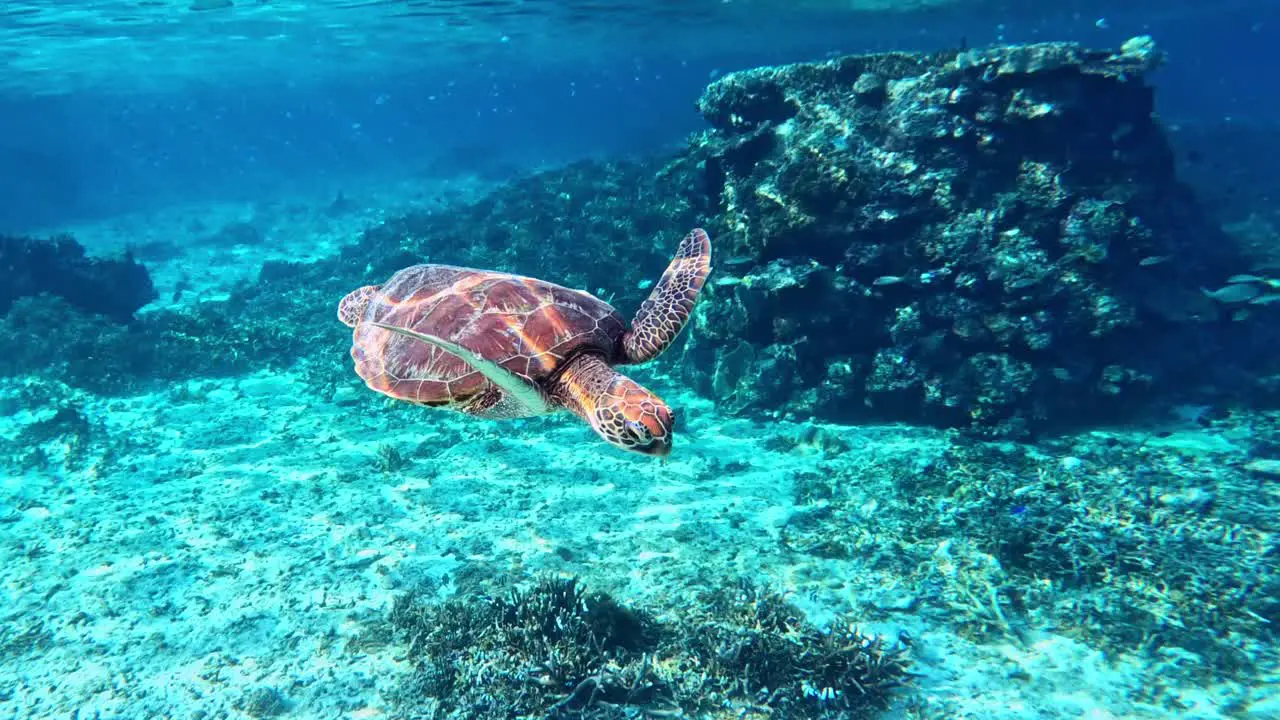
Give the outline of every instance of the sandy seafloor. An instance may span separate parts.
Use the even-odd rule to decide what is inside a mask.
[[[853,475],[887,459],[913,464],[938,455],[950,440],[944,432],[910,427],[823,427],[849,448],[836,455],[806,444],[784,453],[770,439],[806,432],[805,423],[727,418],[665,376],[641,370],[633,374],[682,410],[684,428],[672,458],[665,463],[615,452],[571,416],[494,423],[393,403],[365,389],[356,376],[329,396],[316,393],[301,372],[190,380],[142,396],[101,398],[65,388],[49,377],[0,380],[0,438],[14,440],[24,428],[53,414],[56,403],[30,408],[31,394],[73,402],[91,422],[87,445],[74,449],[65,438],[47,445],[48,467],[5,476],[0,487],[0,610],[6,630],[0,653],[0,718],[243,718],[243,699],[256,688],[273,687],[288,701],[288,718],[376,718],[386,716],[389,695],[408,671],[400,647],[359,642],[369,625],[386,616],[394,596],[432,580],[446,588],[459,574],[571,574],[634,604],[678,596],[740,574],[789,590],[816,623],[902,590],[865,587],[858,559],[824,559],[787,550],[778,533],[797,513],[791,479],[820,459]],[[1217,718],[1224,693],[1240,698],[1241,688],[1199,688],[1145,659],[1113,657],[1066,637],[1032,631],[1026,643],[974,644],[939,622],[904,610],[867,628],[890,634],[905,629],[916,638],[915,690],[941,718]],[[91,250],[181,234],[194,225],[211,228],[253,216],[270,231],[259,246],[212,247],[190,244],[172,257],[149,261],[164,305],[214,301],[272,257],[307,258],[333,252],[397,203],[352,192],[366,207],[337,220],[320,212],[328,198],[299,200],[288,213],[241,205],[192,207],[72,228]],[[1186,709],[1140,704],[1155,675]],[[1244,450],[1226,441],[1204,443],[1205,462],[1238,462]],[[1249,717],[1280,718],[1280,704],[1258,687]],[[401,469],[384,470],[377,459],[388,446],[408,460]],[[316,322],[335,322],[332,307],[317,308]],[[906,717],[901,706],[885,717]]]

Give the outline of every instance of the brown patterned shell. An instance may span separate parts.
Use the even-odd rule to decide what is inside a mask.
[[[432,406],[463,404],[492,386],[484,376],[459,359],[435,346],[371,325],[380,322],[444,338],[499,362],[507,369],[542,385],[566,358],[583,349],[596,349],[612,362],[627,324],[613,307],[589,294],[532,278],[459,267],[431,264],[411,266],[398,272],[374,294],[354,332],[352,352],[357,372],[371,388],[402,400]]]

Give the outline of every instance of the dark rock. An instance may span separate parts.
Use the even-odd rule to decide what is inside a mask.
[[[83,246],[67,234],[45,240],[0,236],[0,269],[6,281],[0,287],[0,315],[6,314],[19,298],[46,293],[64,298],[72,306],[84,312],[104,316],[120,323],[129,323],[136,311],[154,299],[156,294],[148,271],[129,254],[117,259],[87,257]]]
[[[697,327],[682,368],[693,385],[743,410],[789,407],[841,419],[897,418],[971,427],[995,435],[1021,435],[1056,419],[1082,420],[1136,404],[1211,364],[1219,309],[1199,291],[1240,270],[1240,256],[1175,178],[1173,153],[1153,114],[1153,90],[1142,78],[1160,59],[1149,39],[1134,39],[1116,53],[1054,43],[935,54],[875,54],[733,73],[709,86],[698,105],[713,128],[695,138],[682,166],[702,171],[707,197],[725,213],[717,242],[717,274],[697,314]]]

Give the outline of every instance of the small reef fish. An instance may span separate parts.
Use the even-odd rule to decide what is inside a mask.
[[[1263,290],[1255,284],[1230,284],[1222,288],[1212,291],[1201,287],[1202,292],[1208,297],[1220,303],[1228,304],[1248,302],[1261,295]]]
[[[1138,265],[1144,267],[1149,267],[1159,265],[1168,262],[1172,257],[1167,255],[1163,255],[1161,256],[1150,256],[1140,259]]]
[[[872,283],[873,286],[887,286],[901,283],[905,281],[905,277],[897,276],[887,275],[876,278]]]

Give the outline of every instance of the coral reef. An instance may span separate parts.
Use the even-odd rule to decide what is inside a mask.
[[[650,613],[626,608],[604,593],[588,593],[574,580],[547,578],[530,590],[513,589],[499,595],[433,602],[411,593],[397,599],[389,621],[407,645],[414,671],[399,694],[401,715],[458,718],[552,717],[625,718],[640,713],[667,716],[688,712],[725,719],[756,710],[779,718],[862,717],[882,707],[907,677],[905,648],[863,634],[842,620],[823,631],[808,624],[801,613],[775,594],[747,584],[713,592],[661,619]]]
[[[911,602],[933,609],[979,638],[1004,637],[1016,640],[1045,628],[1076,636],[1114,652],[1146,652],[1154,658],[1182,658],[1180,671],[1200,678],[1257,677],[1280,668],[1275,627],[1280,623],[1280,567],[1277,563],[1280,497],[1269,485],[1280,434],[1273,415],[1250,413],[1227,415],[1204,408],[1184,408],[1199,428],[1146,436],[1090,433],[1032,447],[959,438],[938,455],[913,466],[871,464],[856,474],[816,475],[797,481],[797,500],[823,510],[787,527],[784,542],[795,549],[825,557],[862,557],[912,591]],[[1249,463],[1213,461],[1245,454],[1235,438],[1255,437],[1247,451],[1257,459]]]
[[[372,264],[360,279],[379,281],[412,262],[445,262],[529,274],[599,294],[603,299],[616,301],[626,315],[649,293],[640,283],[656,281],[684,233],[704,218],[701,209],[664,174],[661,162],[606,162],[584,161],[508,183],[479,201],[444,213],[420,213],[392,219],[366,233],[359,243],[344,253],[348,265],[358,261]]]
[[[1019,437],[1056,424],[1085,424],[1193,393],[1256,403],[1280,400],[1274,275],[1254,250],[1272,246],[1264,218],[1245,221],[1229,237],[1209,223],[1175,173],[1175,156],[1152,114],[1154,92],[1142,77],[1160,58],[1148,40],[1136,39],[1113,53],[1054,43],[928,54],[875,54],[733,73],[710,85],[699,104],[712,126],[674,157],[632,162],[582,162],[514,180],[475,202],[385,219],[335,256],[312,262],[267,262],[257,280],[233,289],[225,301],[147,313],[127,330],[100,325],[72,306],[23,297],[0,323],[0,334],[15,351],[0,355],[0,373],[46,372],[52,357],[64,382],[102,392],[126,391],[147,383],[304,363],[323,395],[353,381],[343,365],[349,333],[327,318],[337,297],[415,262],[441,262],[518,272],[589,290],[629,314],[644,297],[684,230],[698,223],[709,227],[717,245],[715,270],[690,332],[659,362],[727,411],[851,421],[895,419],[965,427],[990,436]],[[232,223],[203,241],[253,246],[257,231]]]
[[[714,298],[700,307],[698,330],[684,366],[687,378],[728,405],[844,418],[877,417],[965,425],[993,435],[1020,436],[1058,418],[1080,422],[1135,405],[1217,364],[1219,306],[1199,291],[1242,270],[1234,245],[1200,215],[1193,197],[1175,178],[1173,153],[1153,114],[1153,91],[1142,78],[1160,59],[1149,39],[1136,38],[1114,53],[1055,43],[933,54],[876,54],[733,73],[711,84],[698,104],[713,128],[694,140],[685,162],[701,171],[709,198],[724,211]]]
[[[0,288],[0,315],[6,314],[18,299],[46,294],[60,297],[82,312],[106,317],[118,323],[126,323],[133,319],[135,312],[156,297],[148,270],[129,255],[118,259],[92,258],[87,256],[84,247],[70,236],[62,235],[45,240],[0,236],[0,267],[4,267],[5,283]]]
[[[351,333],[331,318],[336,301],[355,286],[382,281],[407,264],[431,261],[498,269],[534,275],[574,287],[587,288],[630,314],[650,291],[642,281],[656,282],[681,238],[699,217],[682,199],[666,197],[656,164],[583,162],[512,183],[473,204],[460,205],[445,213],[411,213],[370,228],[338,255],[315,262],[266,262],[256,280],[233,289],[225,301],[204,302],[189,308],[148,312],[127,328],[104,326],[76,306],[45,298],[22,298],[0,322],[0,342],[12,350],[0,355],[0,374],[44,373],[53,368],[65,383],[99,392],[116,393],[182,378],[227,375],[254,369],[305,364],[316,374],[317,389],[324,393],[355,378],[345,364]],[[223,228],[216,237],[248,234]]]
[[[128,326],[105,324],[58,297],[36,296],[20,299],[0,321],[0,339],[8,350],[0,355],[0,375],[47,374],[75,387],[108,394],[133,392],[182,378],[229,375],[259,369],[314,363],[327,367],[344,351],[338,334],[303,329],[314,323],[314,311],[308,312],[304,304],[314,293],[300,290],[277,297],[280,302],[290,304],[291,314],[278,317],[255,313],[236,302],[203,304],[187,311],[145,313]],[[327,342],[328,359],[321,359],[320,343]],[[318,304],[329,298],[317,297],[312,300]],[[303,314],[310,314],[304,325]]]

